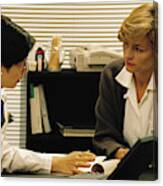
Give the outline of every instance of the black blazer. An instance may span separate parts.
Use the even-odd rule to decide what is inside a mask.
[[[103,72],[102,72],[100,81],[99,90],[99,96],[97,100],[95,109],[96,119],[96,126],[95,135],[93,141],[96,151],[97,154],[106,154],[106,155],[111,157],[117,148],[127,146],[125,147],[129,147],[128,143],[124,140],[123,133],[123,124],[125,108],[125,100],[123,97],[127,90],[126,88],[121,86],[115,79],[116,75],[121,71],[124,65],[123,61],[117,61],[105,67]]]

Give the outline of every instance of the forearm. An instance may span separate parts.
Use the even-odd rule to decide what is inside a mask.
[[[32,172],[44,174],[50,174],[51,170],[51,168],[52,158],[49,156],[45,156],[44,154],[38,153],[31,151],[23,149],[16,148],[11,146],[6,142],[3,142],[2,146],[2,162],[1,160],[2,166],[2,170],[5,170],[6,172],[10,172],[10,173],[18,171],[23,172]]]
[[[104,154],[111,158],[115,157],[114,156],[114,152],[115,154],[116,150],[122,147],[124,147],[124,145],[120,143],[119,143],[113,139],[112,139],[108,137],[104,137],[100,139],[101,138],[95,137],[93,141],[93,143],[96,149],[96,152],[99,154]]]

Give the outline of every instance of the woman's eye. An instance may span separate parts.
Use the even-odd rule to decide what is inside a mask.
[[[144,50],[138,47],[137,47],[134,49],[138,52],[143,52]]]

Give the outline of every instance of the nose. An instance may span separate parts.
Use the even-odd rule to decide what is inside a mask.
[[[133,47],[127,47],[129,48],[125,48],[124,51],[124,55],[126,60],[132,60],[134,56],[134,52],[132,48]]]

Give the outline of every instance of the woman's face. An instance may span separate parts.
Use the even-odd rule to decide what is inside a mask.
[[[8,69],[3,66],[2,67],[1,69],[2,73],[1,79],[2,87],[9,88],[14,88],[17,84],[22,78],[24,74],[26,71],[26,60],[21,61],[20,63],[12,65],[11,68]]]
[[[135,73],[142,73],[142,74],[153,71],[154,67],[154,51],[151,43],[149,39],[146,36],[141,38],[135,39],[130,39],[126,40],[123,44],[124,52],[124,57],[126,69],[130,72]]]

